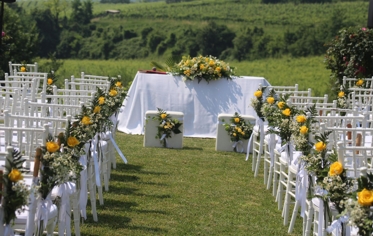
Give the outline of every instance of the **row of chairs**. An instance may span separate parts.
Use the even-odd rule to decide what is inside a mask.
[[[44,146],[47,133],[55,136],[64,131],[69,121],[73,120],[76,115],[80,114],[83,104],[88,105],[96,93],[98,87],[106,93],[110,88],[110,81],[108,77],[81,74],[83,78],[73,78],[65,81],[65,89],[59,89],[52,84],[46,73],[34,72],[22,72],[14,71],[13,75],[6,75],[1,91],[0,110],[1,128],[5,133],[0,136],[1,158],[9,156],[12,149],[18,149],[27,160],[28,165],[32,170],[37,147]],[[81,157],[81,163],[85,167],[81,174],[80,187],[79,191],[74,187],[68,201],[72,203],[67,211],[73,210],[75,235],[80,235],[80,218],[86,219],[86,207],[89,193],[90,198],[93,220],[98,221],[96,206],[96,197],[97,191],[100,205],[104,204],[103,193],[103,188],[108,191],[109,180],[111,167],[115,168],[116,164],[113,142],[115,135],[117,117],[115,113],[111,118],[114,125],[112,129],[106,133],[97,134],[93,140],[85,145],[86,154]],[[71,235],[69,224],[62,220],[61,215],[67,215],[60,211],[60,216],[55,218],[54,225],[59,218],[59,234]],[[15,224],[14,229],[24,231],[27,224]],[[48,234],[52,234],[55,226],[48,224]],[[55,196],[62,194],[57,188],[54,192]],[[32,235],[32,226],[25,234]],[[32,220],[34,217],[24,217]],[[101,151],[97,152],[99,146]],[[37,176],[37,172],[32,174]],[[52,93],[48,91],[48,87]]]
[[[337,100],[329,104],[327,96],[317,98],[307,97],[307,96],[300,98],[294,95],[297,91],[297,86],[273,86],[277,93],[290,93],[291,95],[287,103],[299,109],[304,110],[314,104],[318,112],[319,116],[315,117],[316,122],[313,129],[316,133],[331,132],[328,139],[329,143],[328,150],[338,150],[338,158],[347,172],[348,177],[355,179],[359,177],[361,173],[361,168],[368,168],[368,173],[372,168],[371,157],[373,149],[372,139],[373,133],[372,121],[373,113],[371,110],[372,104],[371,93],[373,92],[372,87],[372,78],[365,79],[365,86],[357,88],[355,85],[358,79],[344,78],[344,86],[348,86],[351,92],[347,99],[350,109],[337,108]],[[272,193],[278,203],[278,209],[282,211],[284,225],[289,225],[289,234],[293,230],[300,208],[303,219],[303,235],[327,235],[327,225],[319,221],[320,217],[324,214],[324,209],[320,200],[316,198],[312,199],[307,199],[309,181],[311,179],[315,180],[310,173],[306,173],[303,168],[299,168],[301,163],[300,157],[303,154],[291,149],[293,160],[289,160],[289,154],[281,150],[278,137],[274,134],[266,134],[267,126],[263,125],[254,129],[252,163],[252,168],[256,177],[262,160],[263,160],[264,172],[264,183],[268,189],[272,189]],[[289,211],[292,200],[295,202],[293,212]],[[332,217],[337,217],[335,213]]]

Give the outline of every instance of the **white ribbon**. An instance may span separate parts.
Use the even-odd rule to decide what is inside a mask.
[[[87,155],[85,154],[86,155],[82,155],[79,160],[80,164],[85,168],[81,171],[80,176],[80,181],[79,200],[79,204],[81,216],[85,219],[86,219],[86,209],[88,197],[87,180],[88,176],[87,171]],[[85,143],[84,149],[86,154],[87,153],[89,152],[90,145],[89,143]]]
[[[304,215],[306,207],[307,190],[308,186],[308,175],[307,171],[304,167],[304,163],[299,163],[298,166],[298,172],[296,176],[296,191],[295,195],[296,197],[296,201],[300,202],[301,210],[301,217],[304,218]]]
[[[344,235],[342,235],[342,223],[344,223],[348,222],[349,219],[347,215],[345,215],[338,218],[338,219],[333,221],[330,226],[327,227],[327,232],[330,233],[334,232],[333,236],[349,236],[350,234],[349,230],[346,230],[346,231]]]
[[[244,151],[243,142],[241,140],[234,142],[234,143],[232,147],[236,149],[236,152],[243,153]],[[238,149],[238,145],[239,146],[241,147],[239,151]]]
[[[5,226],[4,235],[5,236],[14,236],[14,234],[15,236],[14,231],[11,227],[12,226],[8,224]]]
[[[113,145],[117,152],[120,156],[126,165],[128,162],[126,158],[121,151],[115,141],[113,137],[111,132],[110,131],[109,137]]]
[[[269,135],[269,146],[270,158],[271,162],[270,163],[270,167],[273,167],[274,165],[275,158],[274,157],[274,150],[276,146],[276,137],[275,139],[276,135],[272,133],[270,134]]]
[[[257,118],[255,127],[256,126],[258,126],[260,131],[259,130],[260,140],[259,154],[257,155],[261,155],[262,154],[264,139],[265,134],[264,131],[264,123],[262,119],[261,118]],[[252,133],[248,143],[246,159],[246,161],[248,160],[250,151],[251,150],[251,146],[253,135],[253,133]]]
[[[39,230],[43,230],[45,228],[46,228],[48,221],[48,217],[52,204],[53,206],[53,204],[49,194],[46,199],[44,199],[38,198],[37,200],[38,202],[36,210],[35,218],[35,222],[37,222],[37,227],[40,227],[40,221],[42,221],[43,219],[43,229],[39,229]]]
[[[293,147],[291,143],[292,142],[287,142],[286,144],[281,147],[281,152],[285,151],[288,161],[289,166],[292,163],[293,159]]]
[[[96,135],[92,141],[91,150],[94,163],[95,175],[96,182],[96,186],[101,186],[100,174],[99,170],[98,157],[98,153],[97,149],[98,145],[98,136]]]
[[[167,147],[167,140],[166,135],[168,134],[163,134],[161,138],[160,137],[160,141],[164,140],[166,149]]]
[[[71,213],[70,200],[70,196],[76,192],[76,187],[74,183],[70,182],[66,182],[66,183],[60,185],[57,190],[57,194],[55,194],[61,198],[61,203],[59,211],[59,223],[58,225],[59,235],[64,235],[66,229],[66,235],[71,235],[71,231],[69,234],[70,229],[71,217],[70,211]]]

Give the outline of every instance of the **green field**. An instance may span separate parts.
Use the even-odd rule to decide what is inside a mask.
[[[244,76],[255,76],[264,77],[273,85],[290,85],[299,84],[299,89],[304,90],[311,88],[314,96],[322,96],[331,91],[328,85],[330,72],[325,67],[323,63],[323,57],[294,58],[286,57],[278,59],[269,59],[253,61],[237,62],[230,62],[230,65],[237,68],[236,74]],[[65,78],[66,80],[73,75],[78,78],[81,72],[88,74],[111,76],[121,75],[123,79],[126,83],[132,81],[139,69],[151,69],[150,60],[99,60],[95,61],[91,60],[65,60],[63,65],[56,73],[61,87]],[[46,61],[41,59],[38,63],[42,64]]]

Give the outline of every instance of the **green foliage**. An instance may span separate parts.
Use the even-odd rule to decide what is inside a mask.
[[[325,60],[326,66],[331,72],[330,78],[334,89],[338,92],[340,87],[343,83],[343,77],[345,76],[349,78],[368,78],[373,76],[373,30],[359,27],[351,27],[346,29],[341,30],[336,38],[328,44],[329,47],[326,53]]]
[[[5,33],[5,37],[2,38],[2,42],[0,50],[0,79],[9,69],[8,62],[11,61],[17,63],[24,62],[29,63],[36,55],[38,43],[38,37],[34,22],[33,21],[25,22],[21,20],[21,15],[14,10],[10,8],[5,3],[4,13],[5,11],[4,18],[3,32]]]

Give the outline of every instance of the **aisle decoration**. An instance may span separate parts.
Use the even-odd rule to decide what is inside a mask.
[[[254,96],[251,100],[251,105],[254,109],[258,117],[263,121],[265,120],[262,110],[262,108],[264,101],[264,95],[266,88],[261,85],[259,85],[258,89],[254,92]],[[269,95],[266,100],[268,104],[273,104],[275,103],[275,99],[274,96],[270,95]]]
[[[240,151],[238,151],[238,147],[239,143],[242,146],[242,140],[246,140],[250,138],[253,130],[253,126],[249,123],[247,123],[236,111],[234,115],[230,120],[230,124],[226,123],[222,125],[224,126],[230,137],[231,141],[235,144],[233,144],[233,148],[235,152],[243,152],[243,146]]]
[[[158,112],[157,116],[153,117],[153,120],[155,120],[159,121],[158,130],[157,134],[155,138],[158,138],[162,142],[164,147],[167,147],[167,138],[171,138],[172,137],[172,133],[175,134],[179,134],[181,133],[180,128],[182,124],[176,119],[172,119],[172,117],[163,110],[161,108],[157,108]]]
[[[28,188],[23,180],[23,175],[27,170],[23,168],[23,164],[26,160],[22,158],[21,153],[17,150],[14,149],[11,157],[9,156],[6,157],[5,169],[5,173],[2,177],[3,188],[1,191],[3,198],[2,204],[3,202],[4,215],[3,222],[5,225],[5,235],[9,235],[12,231],[10,224],[17,218],[16,213],[25,211],[25,208],[28,204],[29,197],[30,193],[30,189]]]
[[[343,109],[348,109],[349,107],[348,98],[348,94],[349,96],[350,90],[348,88],[343,85],[341,85],[337,95],[337,107]],[[343,115],[345,114],[344,112]]]
[[[181,61],[172,68],[170,72],[175,75],[181,75],[184,81],[197,79],[200,83],[203,79],[209,83],[210,81],[222,79],[222,78],[231,79],[235,74],[235,68],[230,66],[229,64],[210,55],[205,57],[201,56],[191,58],[190,56],[183,56]]]
[[[291,138],[294,144],[297,151],[301,151],[304,155],[306,155],[310,153],[313,147],[312,139],[311,141],[310,138],[314,135],[314,131],[312,129],[313,125],[318,122],[314,119],[317,115],[316,105],[315,104],[310,107],[309,107],[304,111],[300,110],[291,124],[292,134]]]
[[[373,203],[373,173],[367,173],[367,176],[362,176],[357,179],[358,183],[358,188],[353,197],[346,202],[346,209],[344,213],[348,215],[350,224],[358,228],[358,234],[362,236],[371,236],[373,232],[373,213],[372,209]]]

